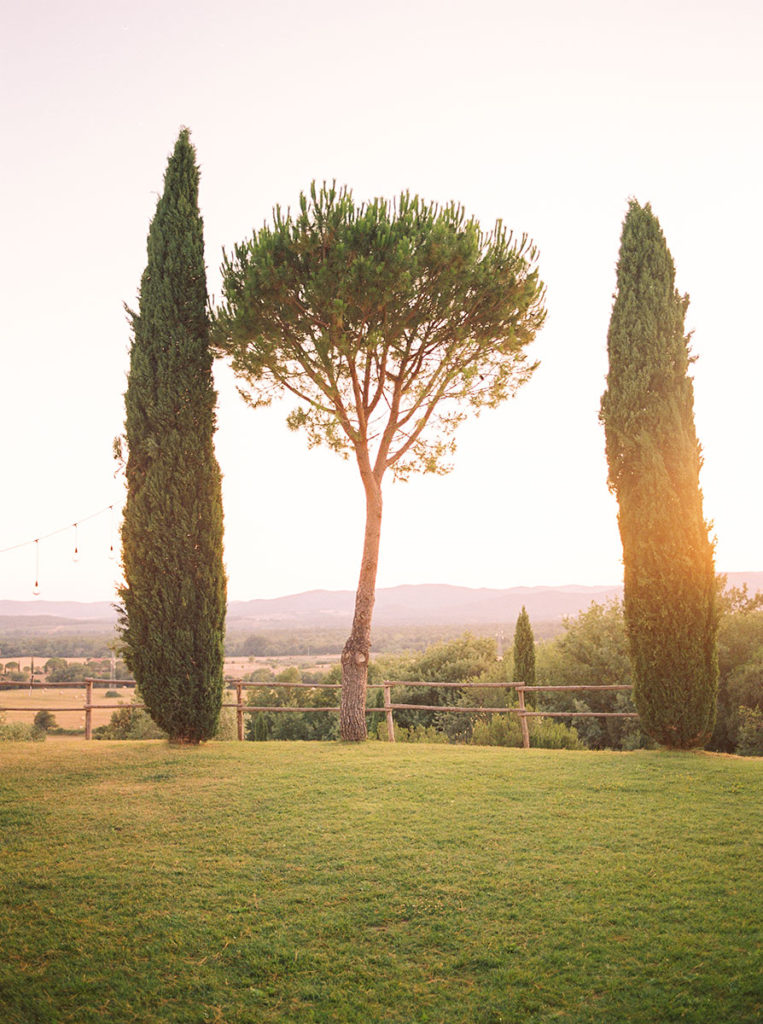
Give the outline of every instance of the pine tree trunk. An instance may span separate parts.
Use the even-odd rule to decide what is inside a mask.
[[[365,709],[372,620],[378,562],[382,513],[382,500],[381,487],[373,473],[363,475],[366,497],[366,522],[362,562],[356,597],[352,630],[341,655],[342,673],[342,684],[340,714],[340,735],[344,742],[359,742],[366,739],[367,733]]]

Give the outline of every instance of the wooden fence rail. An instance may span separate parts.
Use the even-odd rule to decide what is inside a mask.
[[[529,749],[530,741],[527,719],[532,717],[576,718],[581,717],[618,718],[638,718],[637,713],[617,712],[556,712],[527,710],[524,694],[532,692],[589,691],[631,691],[631,685],[582,685],[578,686],[528,685],[521,682],[472,684],[452,682],[398,681],[387,680],[381,683],[369,684],[367,689],[384,689],[384,706],[366,708],[366,714],[385,713],[389,742],[395,742],[393,712],[397,710],[416,710],[455,713],[497,713],[516,714],[520,720],[523,748]],[[516,707],[472,707],[392,703],[391,688],[402,686],[430,688],[517,690],[518,703]],[[318,706],[304,707],[243,704],[244,689],[341,689],[341,684],[268,682],[236,682],[231,685],[236,691],[237,699],[235,703],[225,702],[221,706],[236,709],[238,741],[244,741],[244,715],[261,712],[339,712],[340,707]],[[86,689],[85,703],[81,708],[85,713],[85,739],[92,740],[92,711],[100,709],[116,709],[113,704],[93,704],[93,688],[97,683],[103,688],[114,687],[133,688],[137,685],[131,680],[109,680],[86,678],[84,682]],[[54,688],[81,688],[82,683],[47,683],[43,684],[3,683],[4,688],[36,690]],[[28,707],[2,706],[0,711],[29,711]],[[50,707],[43,710],[62,712],[81,709],[69,707],[63,708]],[[141,704],[126,705],[140,710],[146,707]]]

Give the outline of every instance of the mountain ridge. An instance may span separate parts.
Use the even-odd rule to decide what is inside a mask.
[[[377,590],[374,620],[376,626],[512,623],[524,605],[532,620],[557,621],[586,609],[594,601],[599,603],[622,597],[622,584],[591,586],[572,584],[557,586],[525,586],[509,588],[472,588],[449,584],[406,584]],[[317,589],[275,598],[228,602],[227,630],[279,629],[324,626],[349,628],[354,605],[354,591]],[[21,601],[0,600],[0,628],[48,625],[57,629],[116,622],[117,612],[111,602]],[[747,585],[752,591],[763,590],[763,572],[726,573],[730,586]]]

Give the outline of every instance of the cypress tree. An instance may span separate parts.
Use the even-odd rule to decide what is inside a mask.
[[[623,226],[617,273],[617,289],[608,332],[609,371],[600,414],[605,427],[610,489],[617,495],[624,566],[624,606],[630,653],[634,670],[634,698],[644,731],[667,747],[687,749],[705,744],[713,728],[718,673],[716,640],[718,620],[712,543],[703,514],[699,477],[701,457],[694,424],[693,384],[688,372],[691,359],[683,322],[689,299],[676,291],[674,265],[658,221],[650,208],[631,201]]]
[[[133,330],[126,404],[127,497],[122,528],[123,576],[121,630],[125,656],[153,720],[177,743],[197,743],[214,736],[222,702],[226,582],[222,558],[223,525],[220,472],[213,449],[216,396],[212,375],[202,223],[198,207],[199,171],[187,128],[181,131],[165,172],[164,189],[149,229],[147,265],[141,280],[138,313],[128,310]]]
[[[530,619],[525,606],[523,606],[517,620],[515,628],[513,650],[513,682],[523,682],[529,686],[535,685],[535,641]],[[528,697],[528,706],[534,707],[534,701]]]

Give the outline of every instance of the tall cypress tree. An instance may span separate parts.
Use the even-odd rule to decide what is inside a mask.
[[[126,469],[128,492],[122,529],[124,579],[121,630],[127,664],[134,673],[141,695],[154,721],[168,733],[172,743],[198,743],[214,735],[222,702],[226,582],[222,558],[223,523],[220,473],[213,448],[216,396],[212,375],[202,223],[198,207],[199,171],[187,128],[180,133],[165,173],[164,189],[149,229],[147,266],[141,279],[138,314],[129,311],[133,330],[126,404],[125,436],[128,452]]]
[[[529,685],[535,685],[535,645],[534,636],[529,616],[524,605],[516,621],[513,650],[514,665],[513,682],[523,682]]]
[[[617,290],[608,333],[609,372],[600,415],[605,428],[610,489],[617,495],[624,566],[624,606],[630,652],[635,675],[634,698],[643,729],[662,745],[686,749],[703,745],[713,729],[717,683],[717,614],[712,542],[703,515],[699,476],[701,457],[694,424],[692,380],[689,376],[689,338],[683,327],[688,298],[676,292],[674,265],[658,221],[648,204],[643,208],[632,199],[623,226],[617,273]]]

